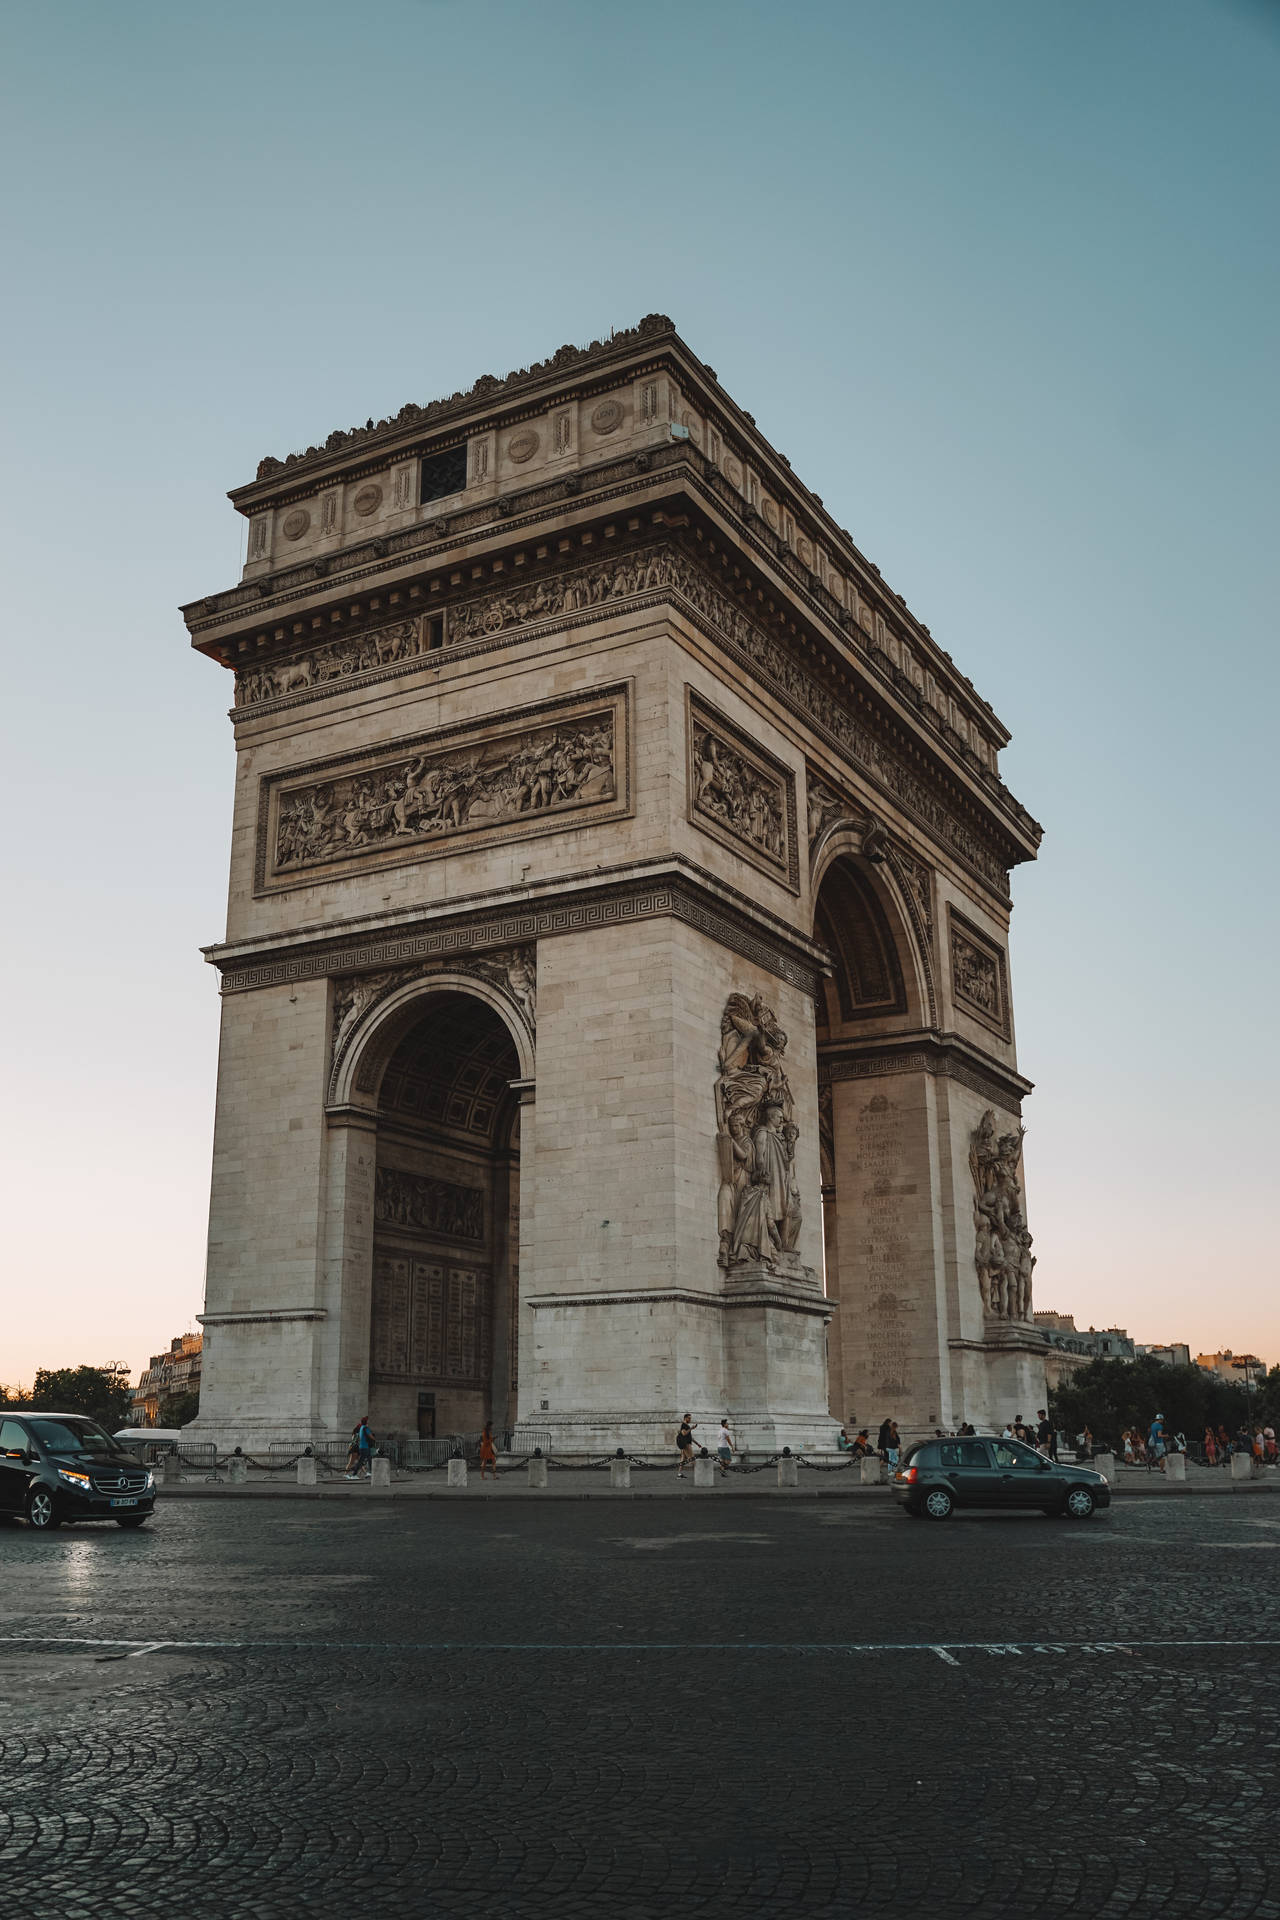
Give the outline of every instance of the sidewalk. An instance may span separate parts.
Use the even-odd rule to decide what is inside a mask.
[[[496,1482],[471,1471],[465,1488],[449,1488],[443,1470],[421,1473],[393,1473],[390,1489],[338,1478],[300,1487],[291,1471],[251,1474],[246,1482],[232,1487],[224,1477],[215,1483],[191,1470],[181,1483],[157,1488],[158,1499],[220,1498],[316,1500],[525,1500],[533,1502],[593,1499],[623,1501],[642,1499],[706,1501],[725,1498],[814,1499],[885,1501],[895,1498],[892,1485],[863,1485],[854,1471],[800,1468],[797,1488],[780,1488],[774,1465],[752,1473],[732,1473],[709,1488],[696,1488],[688,1477],[681,1483],[673,1468],[633,1469],[630,1490],[614,1490],[607,1472],[599,1469],[551,1468],[547,1489],[529,1488],[524,1464],[503,1470]],[[1264,1495],[1280,1491],[1280,1472],[1272,1472],[1253,1482],[1233,1483],[1226,1473],[1201,1468],[1182,1485],[1169,1484],[1159,1472],[1121,1468],[1112,1492],[1116,1500]]]

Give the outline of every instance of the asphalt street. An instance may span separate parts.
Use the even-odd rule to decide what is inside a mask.
[[[1132,1501],[1080,1525],[1035,1515],[959,1516],[942,1526],[908,1520],[889,1502],[716,1502],[405,1503],[170,1501],[145,1530],[0,1531],[0,1897],[21,1920],[239,1920],[588,1916],[595,1920],[833,1916],[1004,1920],[1280,1920],[1276,1784],[1280,1737],[1280,1514],[1268,1499]]]

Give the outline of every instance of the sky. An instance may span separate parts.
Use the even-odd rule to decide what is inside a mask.
[[[665,311],[1013,730],[1002,772],[1046,830],[1040,861],[1017,869],[1011,959],[1020,1066],[1037,1085],[1024,1114],[1038,1304],[1148,1340],[1280,1356],[1275,1250],[1275,632],[1280,9],[1243,0],[799,0],[794,4],[475,0],[227,0],[201,8],[159,0],[0,2],[0,351],[7,372],[0,487],[6,758],[17,799],[3,843],[5,1045],[0,1380],[29,1382],[36,1366],[145,1361],[201,1311],[217,1034],[216,977],[197,950],[223,933],[233,761],[226,676],[191,651],[176,606],[238,577],[245,528],[224,497],[260,460]]]

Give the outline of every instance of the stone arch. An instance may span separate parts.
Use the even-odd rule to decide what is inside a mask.
[[[504,1024],[515,1047],[521,1080],[533,1081],[535,1066],[535,1031],[530,1009],[518,1005],[513,993],[495,980],[460,969],[443,968],[397,985],[392,982],[362,1013],[348,1037],[335,1034],[335,1051],[327,1102],[330,1109],[364,1107],[373,1113],[385,1070],[401,1041],[422,1018],[430,1000],[443,994],[466,994],[486,1003]]]
[[[836,962],[835,993],[839,1003],[842,986],[847,989],[846,1018],[858,1018],[859,961],[862,965],[862,1016],[892,1022],[901,1030],[937,1027],[938,1007],[932,948],[932,879],[873,820],[838,822],[824,832],[814,848],[811,869],[811,895],[815,918],[815,937],[830,949]],[[824,918],[837,936],[834,946],[822,930]],[[833,912],[833,894],[838,895],[845,915]],[[882,962],[877,983],[877,958]]]
[[[335,1062],[329,1107],[331,1156],[341,1156],[341,1140],[363,1140],[360,1182],[330,1181],[329,1212],[345,1210],[342,1338],[361,1403],[368,1407],[376,1429],[405,1441],[474,1433],[490,1418],[501,1436],[516,1418],[521,1252],[528,1225],[521,1204],[522,1123],[532,1088],[534,1055],[532,978],[519,975],[509,991],[504,961],[485,960],[483,977],[466,966],[440,967],[415,978],[372,976],[362,987],[371,1000],[338,1000],[359,1014]],[[516,1004],[523,987],[528,1007]]]

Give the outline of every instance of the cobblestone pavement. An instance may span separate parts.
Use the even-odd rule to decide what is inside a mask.
[[[512,1505],[191,1501],[168,1502],[146,1530],[0,1531],[0,1892],[14,1920],[329,1920],[722,1919],[859,1915],[859,1919],[1280,1920],[1280,1851],[1273,1808],[1280,1735],[1280,1514],[1269,1501],[1135,1501],[1081,1526],[1031,1515],[961,1516],[941,1528],[909,1521],[889,1502]]]

